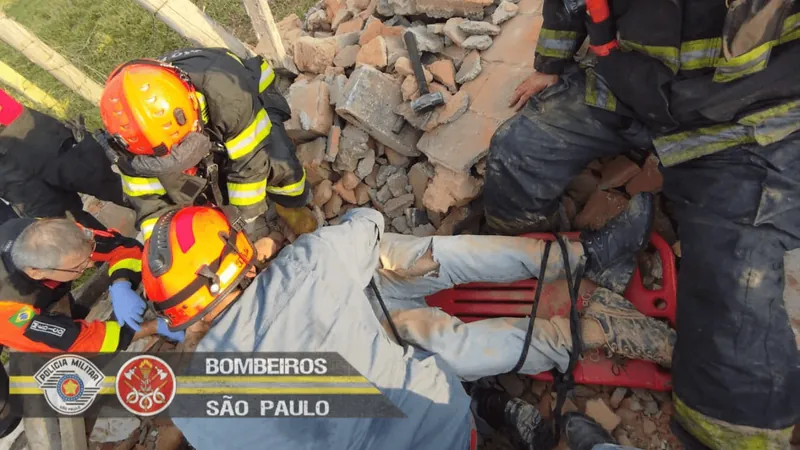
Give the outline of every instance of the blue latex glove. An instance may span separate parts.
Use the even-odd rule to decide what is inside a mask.
[[[133,290],[129,281],[121,280],[113,283],[109,289],[114,313],[120,325],[127,325],[136,331],[140,331],[140,326],[143,321],[143,315],[146,309],[146,302]]]
[[[171,340],[179,342],[183,341],[185,335],[185,331],[170,331],[168,327],[167,322],[163,319],[158,319],[157,328],[157,333]]]

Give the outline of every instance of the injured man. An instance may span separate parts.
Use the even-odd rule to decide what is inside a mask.
[[[384,217],[375,210],[356,208],[347,213],[340,225],[325,227],[302,237],[282,250],[246,289],[226,293],[226,299],[203,311],[186,330],[185,343],[196,343],[197,352],[295,352],[336,351],[405,414],[407,419],[261,419],[257,427],[248,421],[220,419],[177,418],[173,420],[196,448],[241,448],[268,443],[271,448],[390,449],[436,448],[465,450],[475,448],[473,412],[493,426],[508,426],[519,449],[546,448],[553,442],[550,429],[532,405],[498,392],[475,389],[469,396],[460,383],[509,372],[518,364],[526,340],[529,318],[499,318],[467,323],[425,303],[425,297],[460,284],[475,282],[513,282],[539,276],[547,242],[528,238],[491,236],[438,236],[422,238],[384,233]],[[628,209],[601,230],[582,233],[580,241],[566,243],[566,262],[558,244],[553,244],[546,261],[545,283],[564,277],[569,269],[585,263],[585,276],[600,286],[582,312],[579,333],[585,349],[606,348],[610,353],[629,358],[649,360],[669,368],[676,333],[664,323],[641,314],[619,294],[633,273],[636,253],[645,246],[653,213],[652,196],[642,193],[632,199]],[[552,369],[567,370],[573,345],[569,318],[536,319],[527,354],[519,372],[532,375]],[[393,320],[386,320],[382,301]],[[396,345],[397,337],[407,346]]]

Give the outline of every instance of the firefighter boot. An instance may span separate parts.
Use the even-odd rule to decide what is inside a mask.
[[[516,450],[530,450],[549,449],[554,447],[557,442],[554,438],[551,424],[544,419],[533,405],[506,393],[490,389],[479,388],[474,394],[477,404],[477,415],[496,430],[504,428],[509,430]]]
[[[312,211],[308,207],[290,208],[284,207],[278,204],[275,204],[275,209],[277,213],[289,226],[296,236],[315,231],[318,227],[318,223]]]
[[[640,193],[631,199],[627,209],[621,214],[607,223],[604,227],[597,231],[585,231],[581,233],[581,237],[587,258],[586,277],[600,285],[620,294],[624,292],[636,266],[636,254],[644,248],[648,241],[654,211],[653,196],[649,193]]]
[[[583,311],[584,320],[593,319],[602,329],[606,346],[612,353],[626,358],[651,361],[667,368],[671,367],[672,354],[676,338],[676,332],[663,322],[646,316],[637,310],[634,305],[623,297],[605,288],[597,288],[590,299],[589,304]]]
[[[616,444],[611,435],[598,423],[591,418],[583,414],[575,412],[569,412],[563,415],[563,427],[567,445],[570,450],[591,450],[597,445],[606,443],[611,444]]]

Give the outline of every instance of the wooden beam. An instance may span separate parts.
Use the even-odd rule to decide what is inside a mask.
[[[61,450],[88,450],[88,445],[87,441],[85,423],[83,417],[72,417],[70,418],[62,417],[58,419],[59,423],[61,443]]]
[[[102,91],[102,87],[72,64],[64,57],[48,46],[27,29],[4,14],[0,11],[0,38],[9,45],[22,53],[31,61],[51,74],[68,87],[82,96],[93,104],[98,104]]]
[[[18,72],[0,60],[0,81],[26,97],[30,100],[38,105],[44,110],[49,110],[55,115],[63,118],[66,114],[64,107],[54,98],[41,89]]]
[[[204,47],[222,47],[227,48],[241,58],[254,56],[254,54],[247,46],[222,27],[217,24],[189,0],[134,0],[141,6],[153,14],[182,36],[197,46]]]
[[[243,0],[246,11],[251,20],[255,32],[259,40],[259,48],[264,48],[267,54],[266,56],[275,68],[287,68],[287,53],[267,0]]]

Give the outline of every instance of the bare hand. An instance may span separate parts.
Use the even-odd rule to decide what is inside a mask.
[[[540,92],[547,87],[551,86],[557,82],[559,78],[559,75],[554,75],[535,72],[528,78],[521,83],[516,89],[509,102],[509,107],[513,107],[515,111],[520,110],[528,101],[532,96]]]

